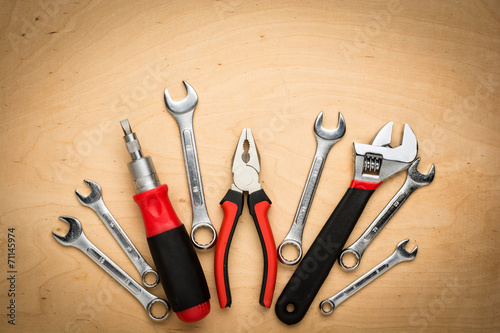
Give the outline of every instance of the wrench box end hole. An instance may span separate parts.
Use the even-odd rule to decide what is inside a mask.
[[[291,303],[287,304],[286,309],[286,311],[289,313],[293,313],[295,309],[295,308],[294,304]]]
[[[343,256],[342,257],[342,263],[348,268],[354,267],[356,265],[357,261],[356,255],[353,253],[349,252],[345,252]]]
[[[144,280],[146,284],[151,285],[155,284],[157,280],[157,276],[152,272],[147,272],[144,277]]]
[[[331,303],[329,302],[325,302],[321,304],[323,312],[328,313],[332,312],[333,311],[333,307]]]
[[[212,241],[213,235],[212,231],[210,228],[206,227],[199,227],[195,232],[194,237],[197,243],[203,246],[208,244]]]
[[[298,248],[295,245],[291,244],[286,244],[282,247],[281,252],[283,258],[289,261],[293,261],[297,259],[298,258],[300,253]]]
[[[151,315],[155,317],[156,318],[160,318],[164,316],[168,310],[165,304],[161,302],[156,302],[152,304],[151,307],[150,312],[151,310]]]

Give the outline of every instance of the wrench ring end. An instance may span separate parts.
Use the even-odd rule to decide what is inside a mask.
[[[350,249],[346,249],[344,250],[343,250],[340,256],[338,261],[342,268],[349,271],[352,270],[356,269],[359,265],[360,261],[360,256],[357,251]],[[344,255],[348,253],[352,253],[355,257],[356,259],[356,263],[352,266],[346,266],[343,261]]]
[[[211,248],[215,245],[217,238],[217,233],[215,229],[211,223],[199,223],[192,227],[191,233],[190,237],[192,242],[195,247],[196,248],[200,250],[206,250]],[[206,244],[201,244],[196,241],[195,238],[196,231],[201,228],[204,228],[209,229],[212,234],[212,238],[210,242]]]
[[[319,306],[321,312],[325,315],[330,315],[333,311],[335,308],[335,306],[333,302],[328,299],[322,301]],[[327,305],[331,307],[329,310],[325,310],[325,306]]]
[[[153,288],[154,287],[158,284],[160,279],[158,274],[155,270],[151,269],[143,272],[141,278],[142,276],[142,281],[145,286],[149,288]],[[147,283],[146,280],[146,276],[151,273],[155,276],[155,281],[151,284]]]
[[[292,240],[284,240],[278,248],[278,259],[279,259],[281,263],[288,265],[294,265],[298,263],[301,259],[303,255],[303,251],[300,243],[297,242]],[[283,248],[287,245],[293,245],[298,251],[298,255],[295,259],[291,260],[286,259],[283,255],[282,252]]]
[[[164,300],[160,298],[156,298],[149,302],[147,306],[147,310],[149,317],[155,321],[161,321],[165,319],[169,316],[170,312],[170,305]],[[158,303],[157,302],[163,303],[165,306],[166,310],[164,315],[160,317],[157,317],[153,315],[151,310],[154,303]]]

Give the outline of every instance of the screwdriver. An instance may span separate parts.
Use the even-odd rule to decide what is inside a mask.
[[[145,227],[148,244],[164,290],[173,310],[181,321],[188,322],[193,322],[203,319],[210,311],[210,294],[204,273],[185,226],[181,223],[172,206],[168,196],[168,188],[166,184],[161,185],[152,160],[150,156],[143,156],[140,144],[127,119],[120,121],[124,134],[124,138],[127,149],[132,158],[128,168],[136,188],[137,194],[133,197],[141,211]]]

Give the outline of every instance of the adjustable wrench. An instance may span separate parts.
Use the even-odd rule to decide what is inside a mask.
[[[331,314],[335,308],[339,306],[344,301],[353,295],[358,291],[380,276],[394,266],[401,262],[413,260],[416,256],[418,249],[417,245],[411,252],[406,251],[405,247],[409,240],[407,239],[400,242],[397,246],[393,254],[345,288],[332,297],[322,301],[319,306],[322,313],[326,315]]]
[[[102,197],[102,190],[100,185],[90,180],[83,180],[92,190],[90,194],[85,197],[77,190],[75,190],[76,195],[81,204],[90,208],[97,214],[132,262],[139,272],[141,276],[143,284],[147,287],[151,288],[156,286],[159,281],[159,276],[157,273],[145,260],[113,216],[105,204]],[[146,283],[146,277],[148,274],[152,274],[156,277],[154,283],[150,284]]]
[[[209,249],[215,245],[217,234],[215,229],[210,221],[206,207],[197,152],[194,134],[193,123],[193,114],[198,101],[197,95],[195,91],[187,82],[182,81],[187,91],[187,97],[180,101],[173,101],[167,89],[165,89],[164,96],[165,103],[168,110],[175,119],[179,128],[190,194],[193,218],[191,234],[190,236],[193,244],[197,249]],[[206,244],[201,244],[196,241],[195,234],[199,228],[204,228],[209,229],[212,235],[211,241]]]
[[[316,139],[316,151],[299,203],[292,225],[288,233],[278,249],[278,259],[283,263],[289,265],[297,264],[301,260],[303,252],[302,247],[302,240],[303,232],[307,218],[326,160],[328,154],[332,146],[344,136],[346,129],[345,121],[341,113],[339,113],[338,120],[338,127],[334,130],[328,130],[322,127],[323,113],[321,112],[317,117],[314,126],[314,132]],[[296,247],[298,251],[298,255],[295,259],[289,260],[284,257],[282,253],[283,249],[286,245],[292,245]]]
[[[65,246],[72,246],[81,250],[133,295],[143,306],[152,320],[159,321],[165,319],[169,314],[170,310],[170,306],[165,300],[161,299],[150,293],[139,284],[122,269],[101,251],[91,242],[87,238],[84,233],[80,222],[75,217],[63,216],[59,218],[68,223],[70,228],[66,235],[62,236],[52,233],[55,239],[61,244]],[[151,309],[153,304],[159,302],[165,305],[165,314],[160,317],[153,316]]]
[[[374,191],[387,178],[397,173],[407,169],[416,157],[418,149],[415,135],[409,126],[405,123],[402,142],[399,147],[391,148],[390,145],[393,122],[390,122],[383,127],[373,140],[371,145],[354,143],[354,176],[350,186],[314,241],[277,300],[275,311],[280,320],[289,325],[297,323],[304,317],[335,262],[338,258],[350,234]]]
[[[409,168],[406,180],[404,184],[382,211],[375,219],[362,235],[351,245],[342,252],[339,259],[339,263],[345,270],[353,270],[358,267],[362,256],[368,246],[394,215],[413,192],[417,189],[423,186],[428,185],[433,181],[435,173],[435,168],[433,164],[427,174],[423,174],[418,172],[417,168],[421,158],[417,158]],[[344,255],[348,253],[352,253],[356,259],[356,263],[352,266],[347,266],[343,261]]]

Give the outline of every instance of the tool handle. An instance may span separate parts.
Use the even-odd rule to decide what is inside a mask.
[[[214,265],[216,284],[219,302],[221,308],[230,307],[232,302],[231,297],[228,273],[228,261],[229,251],[233,235],[239,218],[242,212],[244,198],[242,193],[231,190],[230,189],[220,203],[221,206],[224,212],[224,217],[219,234],[219,238],[215,248],[215,252]]]
[[[210,295],[204,273],[196,253],[191,243],[190,238],[185,227],[180,221],[173,208],[168,197],[168,185],[162,185],[158,187],[136,195],[134,199],[139,206],[143,217],[150,250],[164,289],[173,310],[181,321],[193,322],[203,319],[210,311]]]
[[[353,182],[325,224],[282,292],[278,299],[275,309],[276,314],[281,321],[289,325],[296,324],[302,320],[338,257],[355,225],[375,189],[359,189]]]
[[[249,194],[248,201],[249,211],[253,218],[260,240],[263,252],[264,262],[263,279],[259,301],[261,305],[270,308],[272,301],[275,287],[277,271],[277,264],[276,247],[272,231],[267,214],[272,203],[265,193],[262,189]]]

